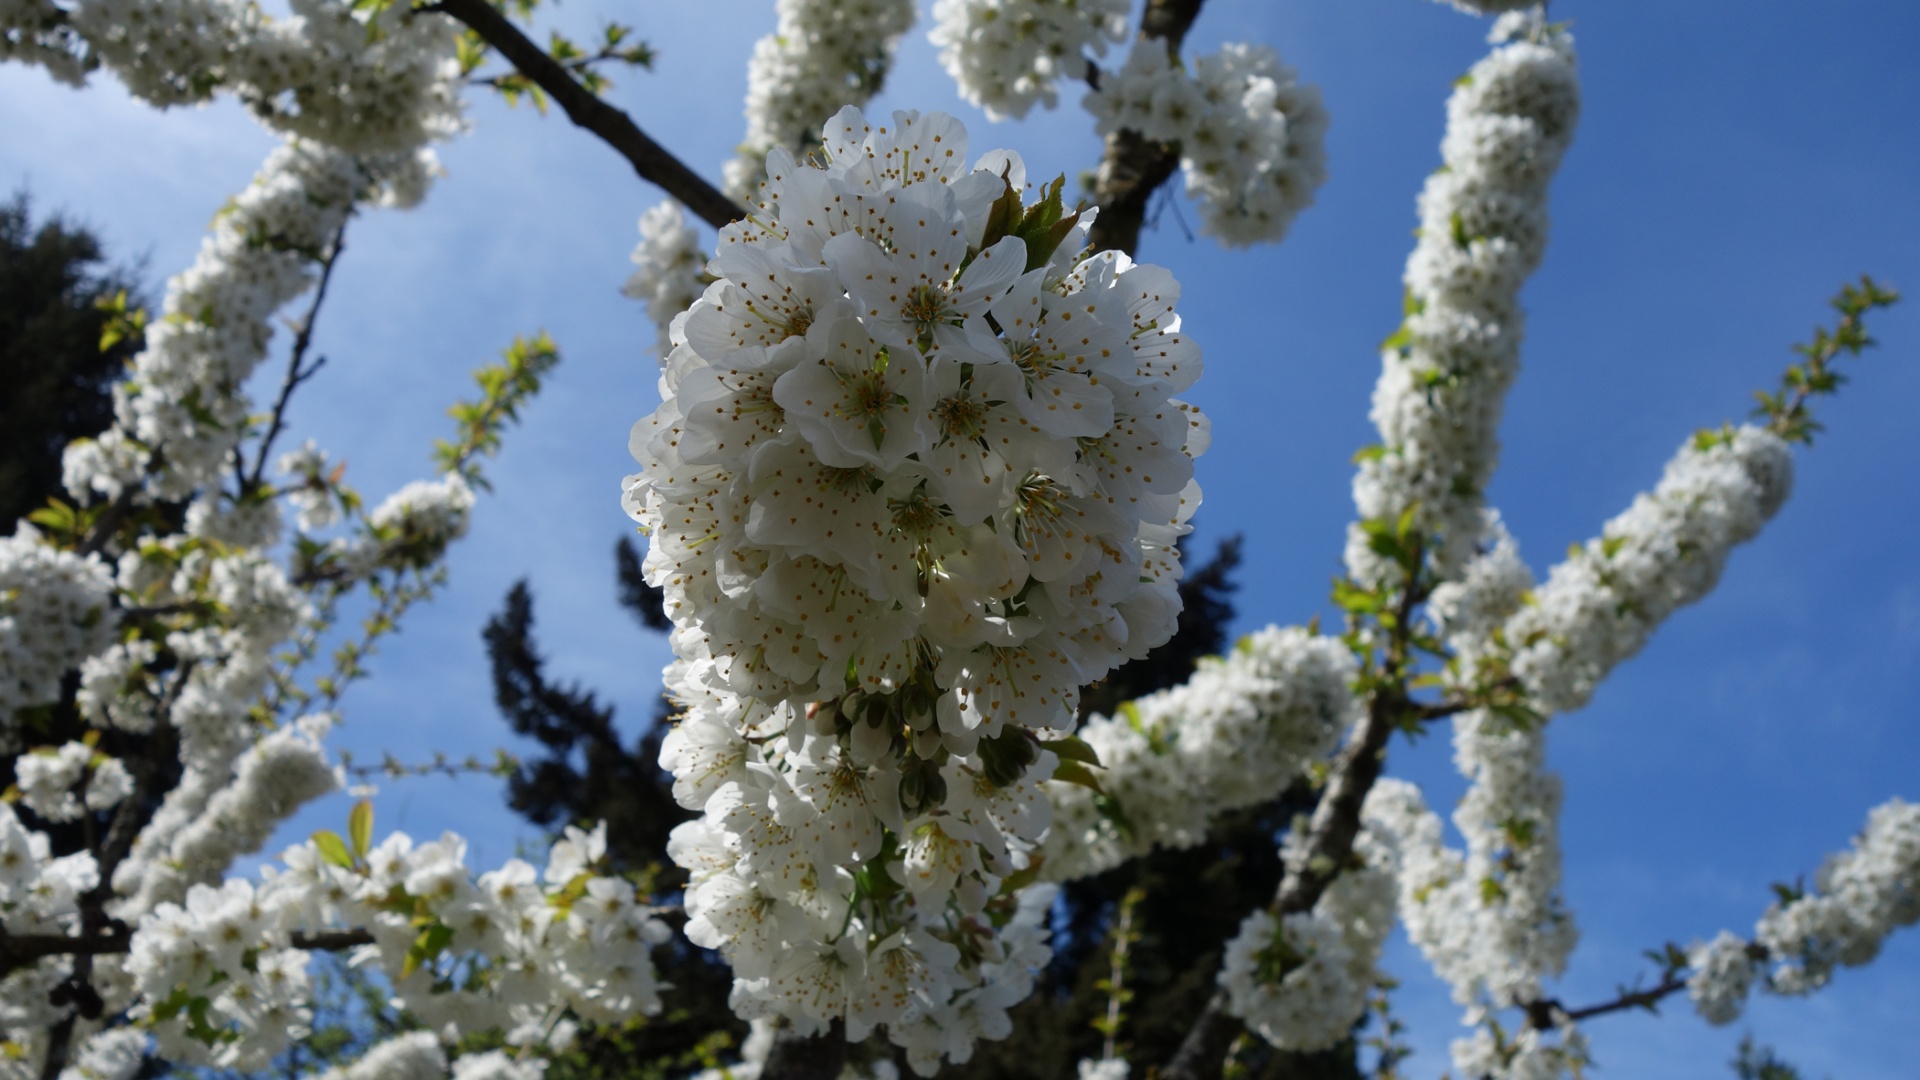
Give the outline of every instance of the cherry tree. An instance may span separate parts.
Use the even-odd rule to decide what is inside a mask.
[[[536,44],[533,3],[298,0],[277,15],[231,0],[18,0],[0,9],[0,51],[74,85],[111,78],[157,109],[231,96],[283,141],[222,212],[157,313],[114,312],[145,335],[103,433],[66,449],[63,494],[0,540],[0,728],[15,784],[0,814],[0,1075],[128,1080],[148,1058],[241,1071],[265,1067],[307,1032],[315,953],[347,955],[422,1025],[334,1073],[530,1080],[580,1032],[671,1007],[650,955],[675,933],[723,958],[752,1041],[717,1077],[931,1076],[1000,1037],[1046,961],[1056,889],[1152,852],[1201,844],[1222,815],[1303,791],[1311,806],[1278,838],[1285,877],[1224,946],[1215,992],[1170,1060],[1128,1062],[1114,1033],[1124,1012],[1124,944],[1114,950],[1113,1029],[1081,1077],[1232,1075],[1265,1050],[1316,1052],[1346,1041],[1381,999],[1381,948],[1399,925],[1464,1010],[1451,1065],[1463,1077],[1577,1076],[1587,1063],[1590,1020],[1684,995],[1710,1024],[1732,1022],[1753,994],[1808,995],[1920,917],[1920,807],[1897,798],[1862,803],[1863,829],[1797,887],[1754,899],[1754,923],[1658,954],[1656,980],[1589,1003],[1552,996],[1577,936],[1561,883],[1560,780],[1546,765],[1546,735],[1680,608],[1701,599],[1789,497],[1796,458],[1894,292],[1866,278],[1852,285],[1750,419],[1684,433],[1659,480],[1537,579],[1487,496],[1524,337],[1520,292],[1546,254],[1549,188],[1578,129],[1581,101],[1575,31],[1529,3],[1454,1],[1486,26],[1486,52],[1450,90],[1438,167],[1420,191],[1400,326],[1385,342],[1333,597],[1343,621],[1256,630],[1178,685],[1078,722],[1079,691],[1171,636],[1210,420],[1182,397],[1201,377],[1205,328],[1183,322],[1175,273],[1134,257],[1157,194],[1178,183],[1221,248],[1280,243],[1326,181],[1327,110],[1311,80],[1261,43],[1188,50],[1198,0],[938,0],[928,33],[963,97],[998,120],[1080,99],[1103,143],[1081,198],[945,113],[869,109],[917,12],[904,0],[787,0],[751,59],[739,154],[707,170],[679,159],[602,96],[608,67],[649,58],[628,27]],[[343,782],[326,739],[378,642],[445,581],[445,553],[467,532],[493,456],[560,356],[545,333],[517,338],[458,406],[434,473],[372,500],[349,486],[333,451],[287,437],[289,403],[321,369],[310,335],[354,217],[430,197],[437,144],[459,137],[476,86],[561,112],[665,197],[642,216],[629,291],[653,323],[659,399],[637,403],[620,502],[648,538],[644,570],[673,624],[668,687],[680,712],[660,754],[688,821],[663,852],[690,877],[679,896],[653,895],[605,866],[606,828],[568,828],[543,859],[471,867],[462,837],[378,836],[370,807],[238,874],[300,808]],[[1390,765],[1405,741],[1447,729],[1467,790],[1447,821]],[[274,398],[248,396],[287,310],[295,311]],[[1398,1076],[1390,1039],[1372,1065]]]

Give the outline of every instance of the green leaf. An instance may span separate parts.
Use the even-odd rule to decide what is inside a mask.
[[[367,800],[361,800],[355,804],[349,816],[349,833],[352,843],[352,852],[356,858],[365,858],[371,848],[374,814],[371,802]]]
[[[1078,761],[1062,759],[1056,767],[1052,779],[1085,787],[1101,795],[1106,794],[1096,775],[1084,764]]]
[[[1044,749],[1053,751],[1060,760],[1079,762],[1094,767],[1103,767],[1095,749],[1079,737],[1075,736],[1066,739],[1044,742]]]
[[[312,834],[311,839],[323,860],[343,868],[351,869],[355,863],[345,842],[338,834],[330,830],[319,830]]]

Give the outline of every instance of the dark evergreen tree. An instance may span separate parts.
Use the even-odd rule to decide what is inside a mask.
[[[29,198],[22,192],[0,207],[0,384],[8,389],[0,398],[0,528],[10,533],[19,519],[61,493],[61,454],[70,440],[100,434],[112,420],[111,384],[142,344],[137,330],[102,348],[102,337],[112,316],[99,306],[125,292],[127,308],[140,307],[138,275],[131,269],[108,266],[99,240],[90,232],[55,215],[35,223]]]

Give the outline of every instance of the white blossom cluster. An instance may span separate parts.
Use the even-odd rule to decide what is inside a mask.
[[[1077,1066],[1077,1080],[1129,1080],[1130,1072],[1130,1064],[1125,1058],[1104,1058],[1100,1059],[1082,1059]]]
[[[1465,853],[1444,846],[1442,825],[1411,784],[1382,782],[1370,796],[1367,811],[1381,833],[1394,836],[1400,854],[1399,907],[1410,937],[1459,1003],[1477,1009],[1505,1007],[1541,999],[1541,978],[1561,972],[1578,934],[1559,894],[1560,862],[1557,839],[1560,780],[1541,766],[1539,734],[1519,731],[1477,711],[1456,732],[1456,762],[1474,783],[1454,815],[1468,843]]]
[[[625,880],[592,872],[605,850],[604,824],[592,834],[573,829],[555,846],[544,874],[519,859],[475,878],[465,865],[465,842],[453,834],[420,846],[401,833],[347,863],[310,842],[284,852],[284,869],[256,885],[243,879],[192,887],[182,904],[162,903],[139,922],[127,963],[136,1008],[168,1059],[235,1069],[259,1068],[303,1033],[311,1017],[307,944],[320,943],[326,933],[364,927],[374,940],[357,948],[353,963],[382,970],[397,1003],[436,1031],[503,1030],[510,1044],[568,1041],[552,1024],[558,1009],[591,1022],[615,1022],[659,1011],[659,986],[649,952],[668,932]],[[509,1077],[517,1075],[504,1058],[454,1066],[456,1077]],[[396,1053],[426,1056],[425,1045]]]
[[[362,154],[407,150],[453,133],[462,126],[453,21],[435,14],[416,15],[408,4],[357,4],[341,0],[290,0],[291,18],[276,19],[246,0],[78,0],[64,5],[45,0],[10,0],[0,6],[0,57],[43,63],[56,78],[81,86],[87,73],[103,65],[115,73],[134,96],[160,108],[205,102],[221,89],[232,93],[269,127]]]
[[[745,107],[746,132],[736,157],[725,166],[725,189],[737,199],[749,199],[761,181],[768,153],[777,148],[801,155],[815,148],[820,122],[845,106],[862,107],[880,89],[900,37],[911,28],[915,13],[912,0],[776,0],[777,29],[757,42],[748,64],[748,90]]]
[[[77,820],[85,810],[102,811],[112,808],[133,792],[133,779],[122,763],[81,742],[69,742],[57,748],[43,747],[14,759],[15,780],[23,803],[43,820],[56,823]]]
[[[1481,530],[1480,499],[1496,465],[1498,425],[1506,392],[1517,371],[1523,320],[1517,293],[1543,256],[1547,233],[1547,188],[1572,137],[1580,103],[1572,37],[1535,15],[1501,18],[1491,36],[1497,47],[1471,69],[1449,100],[1442,169],[1429,178],[1419,200],[1419,240],[1406,266],[1407,314],[1402,330],[1388,341],[1370,415],[1382,438],[1374,455],[1362,461],[1353,486],[1359,520],[1394,522],[1410,509],[1440,578],[1452,577],[1472,554]],[[1390,581],[1398,568],[1371,549],[1365,531],[1356,524],[1349,533],[1347,572],[1366,586]]]
[[[1831,856],[1816,874],[1812,888],[1803,895],[1772,904],[1758,922],[1752,945],[1727,931],[1689,951],[1688,991],[1700,1013],[1713,1024],[1726,1024],[1739,1017],[1751,986],[1761,976],[1767,989],[1786,995],[1806,994],[1825,986],[1838,966],[1857,966],[1873,961],[1890,932],[1920,921],[1920,805],[1895,798],[1871,810],[1865,830],[1855,839],[1850,849]]]
[[[1227,44],[1216,54],[1195,59],[1191,75],[1168,54],[1163,41],[1148,38],[1137,42],[1123,68],[1103,76],[1099,87],[1083,99],[1103,136],[1125,128],[1151,140],[1178,144],[1187,193],[1199,202],[1203,230],[1230,247],[1281,240],[1296,215],[1312,204],[1317,188],[1326,180],[1325,135],[1329,118],[1317,88],[1299,82],[1298,74],[1265,45]]]
[[[1267,910],[1257,910],[1244,921],[1236,937],[1228,943],[1218,982],[1228,995],[1227,1010],[1278,1049],[1307,1052],[1325,1049],[1345,1039],[1366,1009],[1380,953],[1395,923],[1400,856],[1398,836],[1377,824],[1376,799],[1393,797],[1400,782],[1388,780],[1376,787],[1363,808],[1362,828],[1353,846],[1358,863],[1341,871],[1310,911],[1293,913],[1276,920]],[[1292,833],[1287,858],[1290,867],[1298,867],[1304,855]]]
[[[627,480],[624,503],[651,535],[645,569],[676,625],[669,686],[688,712],[663,753],[683,804],[706,813],[676,836],[675,860],[692,871],[689,937],[730,957],[741,1015],[782,1014],[805,1031],[844,1016],[850,1040],[882,1023],[916,1055],[917,1031],[947,1032],[949,1055],[971,1044],[942,1018],[957,1008],[1005,1009],[1018,952],[983,914],[1049,824],[1041,783],[1055,765],[1035,734],[1071,728],[1078,687],[1168,638],[1177,612],[1178,539],[1198,498],[1190,457],[1204,448],[1204,417],[1169,396],[1194,382],[1201,358],[1173,312],[1179,288],[1166,272],[1111,253],[1076,261],[1085,222],[1047,220],[1027,237],[988,234],[1048,213],[1018,207],[1025,172],[1017,156],[997,151],[967,172],[965,128],[947,115],[897,113],[893,127],[874,127],[849,107],[823,130],[824,167],[798,165],[784,149],[770,153],[762,216],[727,228],[709,271],[718,279],[676,326],[658,411],[635,426],[631,447],[644,470]]]
[[[647,210],[638,222],[641,239],[630,257],[637,267],[623,287],[624,295],[642,302],[657,331],[658,357],[664,362],[673,349],[670,330],[673,320],[698,300],[706,284],[704,274],[707,256],[700,248],[697,234],[679,204],[669,199]]]
[[[147,330],[146,347],[134,360],[130,379],[115,386],[115,425],[96,440],[81,440],[69,446],[65,460],[65,486],[82,500],[95,493],[112,498],[144,481],[152,498],[178,500],[215,485],[245,431],[251,404],[243,391],[244,382],[266,355],[274,312],[310,286],[314,267],[359,199],[416,199],[434,165],[426,152],[390,155],[373,163],[297,138],[273,153],[251,187],[233,200],[217,221],[192,268],[170,281],[163,314]]]
[[[113,576],[110,567],[95,555],[81,556],[48,545],[31,525],[21,523],[13,536],[0,537],[0,750],[14,750],[17,742],[16,713],[21,709],[58,701],[62,677],[86,658],[105,650],[115,639],[119,619],[112,601]]]
[[[466,534],[475,497],[465,479],[457,473],[445,473],[437,479],[412,481],[386,498],[368,517],[365,531],[331,542],[330,549],[352,577],[362,577],[379,569],[424,568],[440,560],[449,545]]]
[[[1583,706],[1601,679],[1642,647],[1650,635],[1675,609],[1700,599],[1714,587],[1733,547],[1753,537],[1781,506],[1791,489],[1793,466],[1789,445],[1762,427],[1746,426],[1698,435],[1679,449],[1656,488],[1606,524],[1600,537],[1589,541],[1556,567],[1504,630],[1513,651],[1511,667],[1542,711],[1563,713]]]
[[[59,1080],[133,1080],[144,1063],[148,1051],[149,1037],[144,1031],[129,1027],[105,1029],[94,1033],[78,1043],[70,1065],[61,1072]]]
[[[178,901],[194,886],[218,881],[236,857],[260,850],[278,827],[305,804],[338,788],[339,778],[317,740],[331,723],[330,717],[305,717],[257,741],[232,763],[230,780],[223,771],[209,768],[219,757],[192,760],[182,784],[171,791],[127,858],[114,873],[114,884],[126,916],[143,914],[162,901]]]
[[[43,934],[72,934],[79,926],[78,898],[98,885],[99,869],[92,855],[84,852],[53,858],[47,834],[26,828],[9,803],[0,802],[0,928],[10,935]],[[49,1005],[49,992],[66,977],[71,967],[67,958],[53,958],[19,968],[0,980],[0,1032],[27,1032],[51,1026],[65,1010]]]
[[[1450,1047],[1453,1066],[1461,1075],[1492,1080],[1561,1080],[1589,1075],[1588,1043],[1585,1034],[1563,1014],[1559,1014],[1551,1031],[1525,1027],[1510,1035],[1482,1027],[1469,1037],[1454,1040]]]
[[[1585,1061],[1586,1038],[1563,1013],[1550,1033],[1527,1027],[1511,1035],[1486,1022],[1490,1009],[1540,999],[1539,976],[1559,969],[1572,945],[1572,925],[1557,909],[1558,858],[1542,859],[1523,843],[1505,876],[1489,877],[1484,854],[1475,847],[1475,837],[1495,834],[1484,826],[1468,833],[1471,851],[1466,855],[1445,846],[1441,820],[1427,808],[1417,786],[1388,778],[1371,789],[1363,811],[1366,829],[1394,852],[1398,893],[1397,908],[1410,938],[1463,1005],[1469,1006],[1465,1022],[1478,1027],[1472,1036],[1452,1041],[1452,1061],[1460,1075],[1515,1080],[1559,1080],[1570,1073],[1577,1076]],[[1471,816],[1461,813],[1464,829],[1472,824]]]
[[[1361,708],[1349,688],[1356,671],[1352,652],[1337,639],[1314,636],[1300,629],[1270,627],[1245,638],[1226,657],[1204,660],[1186,683],[1138,698],[1112,717],[1092,716],[1078,732],[1104,765],[1099,775],[1109,809],[1086,787],[1054,780],[1046,786],[1054,807],[1054,824],[1046,839],[1044,873],[1051,880],[1066,881],[1102,872],[1158,848],[1183,848],[1202,843],[1218,814],[1275,798],[1311,764],[1328,753]]]
[[[1090,62],[1086,51],[1104,57],[1109,44],[1126,40],[1130,4],[1125,0],[937,0],[931,12],[935,23],[928,37],[940,51],[940,60],[968,102],[984,109],[991,120],[1022,119],[1037,102],[1050,109],[1058,105],[1057,81],[1084,78]]]
[[[339,521],[343,507],[331,477],[328,453],[309,438],[299,449],[282,454],[276,464],[276,471],[292,481],[281,490],[295,510],[297,526],[301,532],[312,532],[324,529]]]

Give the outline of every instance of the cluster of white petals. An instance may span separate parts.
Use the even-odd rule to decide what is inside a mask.
[[[657,331],[658,355],[663,361],[672,351],[670,328],[674,319],[698,299],[705,286],[704,271],[708,256],[699,247],[698,237],[680,204],[669,200],[648,209],[638,221],[641,239],[630,257],[637,267],[623,287],[624,294],[643,303]]]
[[[1278,1049],[1307,1052],[1326,1049],[1346,1038],[1366,1009],[1381,950],[1394,925],[1400,867],[1399,837],[1376,823],[1375,795],[1370,793],[1354,848],[1355,863],[1336,877],[1310,911],[1288,914],[1277,920],[1265,909],[1250,914],[1228,946],[1217,981],[1227,995],[1227,1010]],[[1373,790],[1392,798],[1400,782],[1385,781]],[[1286,851],[1289,866],[1298,866],[1303,852]]]
[[[1562,1014],[1551,1031],[1525,1027],[1510,1035],[1483,1027],[1471,1036],[1453,1041],[1450,1046],[1453,1065],[1460,1075],[1493,1080],[1575,1080],[1590,1074],[1587,1040],[1583,1032]]]
[[[9,803],[0,802],[0,929],[9,935],[71,934],[79,928],[79,897],[99,884],[99,869],[92,855],[84,852],[54,858],[47,834],[26,828]],[[50,1005],[49,994],[70,972],[70,960],[61,956],[18,968],[0,980],[0,1032],[29,1032],[51,1026],[66,1010]]]
[[[1406,267],[1407,315],[1402,331],[1388,342],[1370,413],[1381,444],[1361,465],[1353,485],[1359,520],[1394,522],[1407,512],[1430,542],[1429,555],[1441,578],[1452,577],[1472,554],[1481,531],[1480,499],[1497,461],[1497,429],[1507,390],[1517,372],[1523,321],[1517,293],[1543,257],[1547,233],[1547,188],[1570,141],[1580,107],[1572,37],[1534,16],[1516,16],[1496,24],[1493,52],[1474,66],[1449,99],[1442,169],[1429,178],[1419,200],[1420,236]],[[1393,579],[1398,568],[1371,549],[1358,524],[1349,533],[1347,572],[1366,586]]]
[[[1456,759],[1474,782],[1454,816],[1468,842],[1466,853],[1445,847],[1441,822],[1410,783],[1382,781],[1369,796],[1366,813],[1379,833],[1392,836],[1399,855],[1399,909],[1409,936],[1461,1005],[1499,1008],[1541,999],[1541,978],[1561,972],[1576,939],[1576,929],[1558,894],[1560,863],[1557,841],[1559,779],[1539,766],[1539,737],[1498,725],[1502,723],[1476,711],[1473,723],[1456,734]],[[1496,818],[1503,807],[1514,816]]]
[[[947,1042],[914,1062],[927,1069],[999,1027],[1031,959],[985,916],[1049,824],[1042,784],[1055,765],[1036,734],[1071,729],[1078,687],[1168,638],[1178,607],[1178,539],[1197,500],[1191,457],[1205,447],[1204,417],[1169,396],[1194,382],[1201,358],[1173,312],[1179,289],[1167,272],[1109,253],[1078,260],[1085,222],[1018,205],[1026,176],[1017,156],[996,151],[967,171],[965,128],[948,116],[901,113],[885,128],[847,108],[823,130],[823,168],[772,152],[758,218],[726,228],[709,271],[717,280],[676,326],[658,411],[635,426],[631,447],[644,470],[627,480],[624,503],[651,535],[645,569],[676,625],[669,686],[687,714],[662,751],[682,803],[706,815],[676,833],[674,859],[692,872],[689,937],[726,954],[736,971],[735,1009],[744,1016],[779,1014],[806,1031],[843,1017],[851,1040],[882,1024],[911,1051],[936,1034]]]
[[[303,532],[312,532],[327,528],[339,521],[343,507],[333,485],[328,454],[309,438],[299,449],[282,454],[276,464],[276,471],[291,481],[282,488],[286,498],[295,508],[297,526]]]
[[[170,281],[163,314],[147,329],[146,348],[135,358],[130,379],[115,386],[115,425],[97,439],[72,443],[65,456],[65,486],[82,500],[95,493],[111,498],[144,482],[151,498],[177,501],[216,483],[243,435],[251,408],[243,384],[266,355],[275,311],[311,286],[315,269],[358,200],[416,198],[434,165],[424,150],[364,159],[297,138],[271,154],[253,185],[227,205],[192,268]]]
[[[79,1043],[70,1063],[60,1074],[60,1080],[133,1080],[145,1062],[150,1037],[138,1028],[122,1027],[105,1029],[92,1034]],[[5,1075],[4,1069],[0,1067],[0,1075]]]
[[[222,90],[232,93],[269,127],[362,154],[405,150],[457,132],[461,125],[458,67],[454,57],[455,23],[437,14],[416,15],[408,4],[360,4],[339,0],[290,0],[290,17],[277,19],[246,0],[78,0],[64,5],[45,0],[13,0],[0,6],[0,57],[43,63],[56,78],[81,86],[88,72],[105,65],[135,97],[159,107],[203,103]]]
[[[145,913],[162,900],[179,901],[191,886],[217,881],[238,856],[260,851],[278,826],[305,804],[336,789],[340,782],[317,738],[331,721],[323,717],[309,717],[267,735],[238,757],[232,768],[232,777],[203,799],[198,797],[204,774],[196,771],[171,793],[128,857],[114,873],[114,883],[127,914]]]
[[[465,535],[476,496],[460,473],[447,473],[434,480],[414,480],[387,497],[368,517],[365,531],[331,542],[330,553],[339,557],[339,564],[353,577],[362,577],[379,569],[424,568],[438,561],[452,542]]]
[[[1697,943],[1688,951],[1687,961],[1690,972],[1687,982],[1688,993],[1700,1015],[1710,1023],[1717,1025],[1729,1024],[1740,1016],[1759,968],[1749,942],[1728,931],[1723,931],[1709,942]]]
[[[1044,875],[1062,882],[1100,873],[1159,848],[1185,848],[1201,843],[1219,814],[1274,799],[1327,753],[1361,709],[1349,687],[1356,672],[1353,654],[1342,642],[1293,628],[1270,627],[1242,639],[1226,657],[1203,660],[1186,683],[1135,699],[1112,717],[1092,716],[1078,732],[1105,766],[1099,773],[1105,800],[1084,786],[1055,781],[1046,786],[1054,807],[1054,823],[1046,841]]]
[[[725,166],[725,189],[738,199],[749,199],[764,176],[763,167],[769,152],[779,147],[797,155],[815,149],[821,121],[845,106],[863,107],[884,81],[899,39],[911,28],[915,13],[912,0],[776,0],[777,29],[757,42],[748,64],[748,90],[745,107],[746,131],[736,157]]]
[[[1803,994],[1826,985],[1836,966],[1859,966],[1876,958],[1885,937],[1894,930],[1920,921],[1920,805],[1896,798],[1874,809],[1852,847],[1829,858],[1815,876],[1812,889],[1804,896],[1771,906],[1758,923],[1755,938],[1772,960],[1767,972],[1768,988],[1780,993]]]
[[[1083,79],[1090,63],[1087,52],[1104,57],[1109,43],[1123,42],[1128,31],[1128,0],[937,0],[931,12],[935,23],[928,37],[940,50],[940,60],[968,102],[984,109],[991,120],[1022,119],[1037,102],[1051,109],[1058,103],[1057,81]]]
[[[1792,485],[1793,463],[1790,446],[1763,427],[1746,426],[1698,435],[1679,449],[1656,488],[1606,524],[1600,537],[1588,541],[1555,568],[1504,630],[1513,652],[1510,666],[1542,711],[1565,712],[1584,706],[1596,686],[1615,666],[1635,654],[1670,613],[1705,596],[1716,584],[1733,547],[1754,537],[1785,501]]]
[[[1124,128],[1156,142],[1178,143],[1187,193],[1199,202],[1203,230],[1230,247],[1281,240],[1296,215],[1308,207],[1326,177],[1325,136],[1329,118],[1317,88],[1301,83],[1296,72],[1265,45],[1227,44],[1216,54],[1196,59],[1191,74],[1176,62],[1159,39],[1139,40],[1122,69],[1103,75],[1099,87],[1083,99],[1102,136]]]
[[[62,551],[46,543],[32,526],[22,522],[12,536],[0,537],[0,750],[14,749],[17,740],[16,713],[22,709],[58,701],[62,677],[88,657],[108,649],[115,637],[119,616],[112,603],[113,574],[110,567],[99,558]]]
[[[1101,1059],[1082,1059],[1077,1066],[1077,1080],[1129,1080],[1130,1072],[1130,1064],[1125,1058],[1103,1058]]]
[[[382,971],[397,1004],[437,1031],[503,1030],[510,1044],[567,1041],[551,1024],[560,1009],[584,1021],[609,1023],[659,1011],[659,987],[649,952],[668,932],[623,878],[597,876],[592,867],[605,848],[603,824],[594,835],[573,830],[557,845],[545,875],[518,859],[476,878],[465,864],[465,841],[452,835],[418,846],[402,833],[355,857],[311,842],[288,849],[259,886],[240,878],[191,888],[181,903],[161,903],[139,921],[126,964],[136,1008],[169,1060],[237,1069],[259,1068],[304,1033],[311,1018],[309,948],[326,942],[328,934],[365,929],[373,942],[356,947],[353,963]],[[457,1077],[509,1077],[511,1061],[484,1059],[454,1070]],[[393,1075],[357,1072],[383,1052],[376,1050],[346,1075]],[[412,1050],[392,1053],[423,1055],[431,1037]],[[422,1075],[445,1076],[444,1061]]]
[[[56,823],[77,820],[84,811],[102,811],[112,808],[133,792],[133,779],[121,762],[96,751],[92,746],[79,742],[69,742],[57,748],[43,747],[14,759],[15,780],[23,803],[43,820]]]

